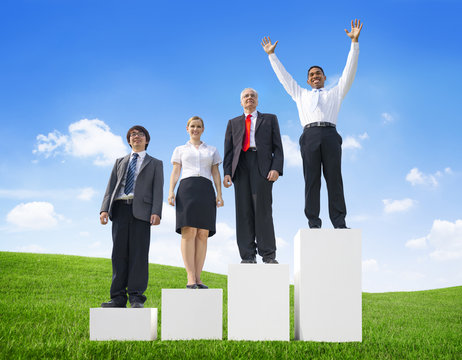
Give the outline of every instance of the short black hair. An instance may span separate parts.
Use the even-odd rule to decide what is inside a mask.
[[[128,142],[131,148],[130,141],[130,135],[132,131],[136,130],[144,133],[145,135],[146,140],[145,151],[147,148],[150,140],[150,136],[149,133],[143,126],[139,125],[134,125],[136,126],[132,126],[128,131],[126,137]]]
[[[311,66],[308,70],[307,74],[307,78],[309,77],[309,73],[311,69],[315,68],[319,68],[322,72],[325,77],[325,74],[323,68],[317,65],[315,65]]]

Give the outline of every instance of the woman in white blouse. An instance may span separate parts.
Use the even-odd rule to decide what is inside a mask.
[[[199,116],[193,116],[188,120],[186,129],[191,139],[186,144],[175,148],[172,157],[173,170],[170,179],[170,186],[168,200],[169,204],[176,207],[176,232],[181,234],[181,250],[187,274],[187,289],[207,289],[208,287],[203,284],[200,277],[205,260],[207,247],[207,239],[215,234],[216,214],[216,208],[223,206],[220,172],[218,167],[222,160],[216,148],[201,141],[201,136],[204,131],[204,122]],[[176,197],[174,191],[181,172],[181,178]],[[212,184],[212,177],[216,190],[216,197]]]

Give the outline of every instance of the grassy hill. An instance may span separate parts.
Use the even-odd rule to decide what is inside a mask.
[[[71,256],[0,252],[0,359],[61,358],[67,359],[164,358],[199,359],[260,359],[264,358],[285,359],[462,359],[462,286],[429,291],[371,294],[363,293],[363,343],[273,342],[197,341],[107,342],[89,342],[89,308],[99,306],[102,301],[108,300],[111,277],[111,260]],[[181,268],[151,264],[146,306],[161,308],[161,288],[184,288],[186,279],[185,270]],[[223,327],[224,339],[227,339],[227,276],[205,272],[202,280],[212,288],[224,288],[224,310]],[[293,341],[293,299],[291,306],[291,338]],[[290,292],[293,298],[293,286]],[[158,335],[160,339],[160,322]]]

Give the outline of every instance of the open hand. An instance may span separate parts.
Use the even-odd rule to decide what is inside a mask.
[[[363,25],[359,19],[355,19],[355,21],[352,20],[351,23],[351,30],[349,33],[347,29],[345,29],[346,34],[351,38],[352,42],[358,42],[358,39]]]
[[[275,42],[274,45],[273,45],[269,36],[263,38],[261,44],[265,52],[269,55],[275,52],[275,49],[277,45],[278,41]]]

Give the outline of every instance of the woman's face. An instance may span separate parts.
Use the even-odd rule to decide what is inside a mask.
[[[187,127],[187,132],[189,133],[191,140],[200,140],[200,138],[202,134],[204,131],[204,129],[200,120],[192,120]]]

